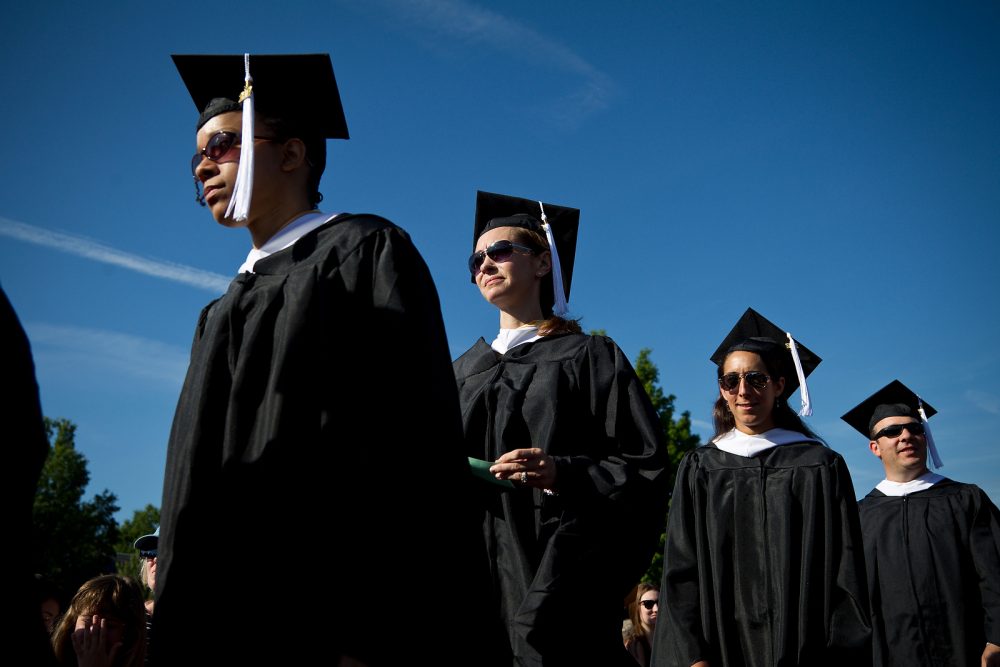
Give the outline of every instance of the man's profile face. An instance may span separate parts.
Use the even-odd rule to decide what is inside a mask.
[[[870,448],[873,454],[881,459],[889,479],[893,478],[893,473],[909,473],[918,472],[922,474],[926,469],[927,447],[925,434],[915,435],[909,428],[905,428],[897,435],[882,435],[870,441]],[[884,418],[875,424],[872,432],[876,435],[888,427],[915,424],[922,430],[922,423],[912,416],[894,416]]]

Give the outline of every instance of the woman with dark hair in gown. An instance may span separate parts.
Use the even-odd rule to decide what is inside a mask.
[[[803,414],[811,414],[805,377],[821,359],[750,308],[711,358],[716,365],[719,394],[714,407],[716,434],[710,443],[688,453],[679,466],[669,515],[661,586],[662,602],[653,645],[652,665],[686,667],[870,665],[870,625],[860,527],[853,485],[843,458],[824,444],[788,406],[788,396],[802,384]]]

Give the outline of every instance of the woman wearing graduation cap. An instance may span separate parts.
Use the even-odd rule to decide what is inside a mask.
[[[248,229],[252,248],[226,293],[202,310],[168,446],[158,555],[155,659],[156,664],[327,664],[400,665],[423,660],[438,664],[463,664],[477,648],[478,606],[487,596],[477,584],[487,576],[477,518],[469,509],[472,482],[462,440],[458,402],[436,290],[423,261],[405,231],[379,216],[318,211],[327,138],[347,138],[347,128],[328,54],[256,56],[174,56],[174,60],[199,112],[192,169],[199,196],[219,224]],[[407,599],[419,601],[419,612],[394,625],[389,637],[376,619],[391,618],[405,601],[372,594],[372,583],[405,570]],[[412,469],[414,433],[435,428],[434,484]],[[440,645],[441,618],[446,617],[462,661],[429,654]],[[458,582],[475,591],[459,618],[442,590]],[[323,608],[324,631],[312,632],[302,624],[303,609]],[[209,562],[220,555],[226,560],[223,577]]]
[[[662,529],[667,497],[668,462],[661,424],[627,358],[609,337],[582,335],[578,323],[565,318],[580,211],[531,200],[480,192],[477,199],[473,252],[468,266],[482,296],[499,310],[500,330],[492,344],[480,339],[454,363],[462,408],[467,451],[471,458],[483,460],[496,484],[482,484],[483,525],[503,630],[509,644],[509,665],[630,665],[621,640],[620,601],[648,567]]]
[[[687,454],[678,469],[668,521],[660,604],[651,664],[658,666],[768,666],[865,665],[870,663],[870,629],[858,513],[852,483],[843,457],[827,448],[788,405],[788,396],[801,385],[804,414],[812,414],[805,379],[821,359],[750,308],[711,357],[717,368],[719,394],[714,407],[715,435],[710,443]]]

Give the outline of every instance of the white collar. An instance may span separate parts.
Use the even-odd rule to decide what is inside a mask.
[[[797,443],[817,441],[801,433],[785,429],[775,428],[758,435],[747,434],[735,428],[712,441],[718,448],[729,453],[745,457],[750,457],[778,446]]]
[[[238,273],[248,272],[253,274],[253,268],[256,262],[274,253],[289,247],[302,237],[333,218],[340,214],[331,215],[320,212],[304,214],[282,228],[263,245],[259,248],[251,248],[244,263],[240,266]]]
[[[907,482],[894,482],[886,479],[881,482],[875,487],[880,491],[887,496],[891,496],[895,497],[904,496],[928,489],[945,478],[937,473],[929,471],[915,479]]]
[[[501,354],[505,354],[511,349],[519,345],[538,340],[542,337],[538,333],[538,326],[527,325],[514,329],[507,329],[501,328],[496,338],[490,345],[497,352]]]

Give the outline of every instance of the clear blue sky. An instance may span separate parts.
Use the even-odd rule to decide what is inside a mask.
[[[605,328],[632,359],[648,346],[665,386],[706,437],[716,384],[708,357],[748,305],[785,328],[825,359],[809,380],[816,412],[810,423],[849,463],[859,496],[883,476],[862,438],[838,419],[848,408],[897,377],[941,411],[931,422],[950,477],[977,483],[999,501],[1000,361],[1000,264],[1000,6],[995,2],[478,2],[451,0],[288,2],[12,3],[0,20],[3,156],[0,166],[0,278],[32,341],[45,414],[78,423],[77,445],[90,462],[91,494],[108,488],[118,496],[124,519],[147,503],[159,505],[166,442],[198,313],[240,265],[250,245],[246,231],[220,228],[195,202],[189,167],[197,112],[171,62],[171,53],[331,53],[352,139],[330,142],[323,209],[383,214],[410,232],[437,282],[453,357],[497,328],[497,313],[480,299],[465,270],[477,189],[541,199],[583,210],[571,306],[586,328]],[[433,424],[414,425],[413,451],[434,439]],[[391,418],[394,380],[386,377],[386,413]]]

